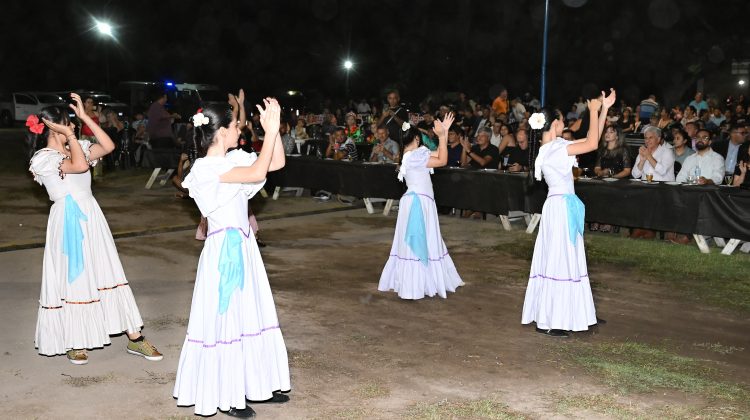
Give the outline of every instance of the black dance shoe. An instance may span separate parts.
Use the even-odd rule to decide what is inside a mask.
[[[544,329],[536,328],[536,332],[547,335],[547,336],[565,338],[569,337],[569,334],[565,331],[557,329]]]
[[[273,397],[271,399],[260,401],[256,401],[248,400],[246,401],[251,402],[255,404],[260,403],[285,403],[289,401],[290,397],[289,396],[278,391],[274,391],[273,393]]]
[[[227,411],[221,411],[228,416],[238,418],[253,418],[257,415],[251,407],[247,406],[243,409],[231,408]]]

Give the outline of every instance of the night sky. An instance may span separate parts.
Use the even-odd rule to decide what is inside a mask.
[[[0,90],[58,90],[78,88],[104,88],[106,55],[109,60],[111,87],[123,80],[135,80],[213,83],[229,90],[244,87],[253,97],[297,88],[311,97],[344,97],[346,73],[341,64],[347,56],[355,63],[350,75],[351,97],[380,98],[387,87],[399,87],[405,100],[416,103],[432,92],[461,91],[486,102],[499,84],[508,87],[511,98],[527,91],[539,95],[544,0],[402,1],[311,0],[295,1],[180,1],[176,0],[111,2],[100,1],[4,1],[0,22],[6,37],[0,52]],[[620,96],[634,103],[652,92],[671,101],[690,99],[698,79],[705,78],[707,92],[735,93],[737,76],[730,76],[731,59],[750,58],[750,3],[746,0],[711,1],[695,0],[551,0],[548,70],[548,103],[562,104],[597,87],[617,86]],[[104,39],[91,29],[93,18],[111,21],[118,41]]]

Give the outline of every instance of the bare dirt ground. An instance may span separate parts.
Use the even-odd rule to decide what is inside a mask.
[[[519,323],[529,261],[501,251],[532,240],[518,227],[506,233],[496,220],[480,221],[441,216],[443,235],[465,285],[447,299],[401,300],[393,293],[380,293],[375,289],[392,240],[395,216],[369,215],[360,208],[295,217],[299,213],[342,208],[336,203],[320,204],[307,197],[284,197],[278,201],[254,199],[261,220],[261,237],[270,245],[261,251],[268,271],[289,354],[292,376],[291,402],[280,406],[254,405],[261,419],[335,418],[616,418],[691,417],[743,418],[747,402],[728,401],[707,393],[661,388],[654,391],[628,392],[607,384],[607,378],[574,362],[575,353],[599,344],[635,342],[669,349],[679,356],[692,358],[709,367],[717,381],[746,388],[750,370],[750,340],[747,314],[694,303],[676,291],[619,268],[591,263],[598,314],[609,323],[567,340],[550,339]],[[0,264],[0,418],[93,418],[172,419],[192,417],[192,408],[177,408],[171,396],[178,357],[186,328],[196,266],[202,243],[194,240],[192,229],[117,239],[119,253],[146,324],[144,334],[166,354],[162,362],[149,362],[125,353],[126,337],[113,337],[112,346],[90,352],[90,364],[74,367],[62,357],[42,357],[35,352],[33,340],[41,275],[42,247],[8,251],[15,245],[43,241],[47,210],[46,196],[23,174],[0,174],[2,222]],[[190,226],[198,216],[191,202],[174,200],[167,186],[143,191],[144,172],[118,178],[113,175],[94,189],[114,232],[143,232],[163,226]],[[711,343],[734,351],[711,351]]]

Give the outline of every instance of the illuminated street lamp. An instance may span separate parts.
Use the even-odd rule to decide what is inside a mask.
[[[102,37],[106,38],[115,39],[112,26],[109,23],[100,21],[94,20],[96,30]],[[110,77],[108,53],[109,47],[105,45],[105,63],[106,89],[109,93]]]
[[[345,95],[347,100],[349,99],[349,80],[350,72],[353,67],[353,62],[348,59],[344,61],[343,66],[346,71]]]

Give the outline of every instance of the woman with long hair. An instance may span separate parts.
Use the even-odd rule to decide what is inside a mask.
[[[541,145],[533,165],[534,178],[540,182],[543,176],[549,188],[543,208],[533,255],[522,314],[522,324],[536,323],[536,331],[550,336],[567,337],[569,331],[582,331],[597,323],[595,308],[590,285],[583,240],[584,206],[575,194],[573,181],[572,168],[575,164],[575,156],[596,150],[608,110],[615,101],[615,93],[613,89],[608,97],[603,95],[603,101],[595,99],[589,101],[588,106],[590,120],[586,139],[567,141],[560,137],[564,128],[562,114],[554,118],[546,111],[532,115],[530,120],[533,144],[541,137]]]
[[[128,337],[127,352],[154,361],[162,360],[162,355],[139,333],[143,323],[118,255],[113,238],[103,214],[91,191],[91,167],[97,164],[100,159],[114,150],[114,144],[108,135],[86,114],[80,95],[70,94],[76,104],[70,106],[82,123],[90,127],[98,143],[75,139],[73,124],[68,117],[68,110],[58,107],[46,107],[37,115],[29,116],[26,125],[46,146],[34,154],[30,163],[30,170],[37,182],[45,187],[53,204],[50,208],[44,254],[42,283],[37,322],[35,344],[40,354],[50,356],[65,354],[70,362],[77,365],[88,364],[87,349],[100,348],[111,343],[110,336],[126,332]]]
[[[196,160],[183,183],[208,221],[208,234],[199,260],[188,326],[178,365],[173,395],[179,407],[194,405],[196,415],[211,416],[219,410],[232,417],[249,418],[255,414],[246,401],[284,403],[290,398],[282,392],[290,391],[288,359],[268,279],[259,250],[248,222],[248,200],[263,187],[268,172],[280,169],[285,165],[285,157],[279,134],[281,108],[275,99],[267,98],[264,102],[265,108],[258,106],[261,124],[265,132],[265,139],[259,155],[251,154],[239,149],[228,151],[237,147],[240,134],[239,124],[228,104],[211,104],[192,117],[195,140],[206,155]]]
[[[630,177],[632,169],[632,161],[626,145],[624,133],[617,127],[613,125],[609,125],[605,128],[601,138],[600,145],[598,150],[596,163],[594,169],[595,176],[602,177],[624,179]],[[591,223],[590,230],[607,233],[612,231],[619,232],[619,227],[606,224]]]
[[[433,168],[445,166],[448,160],[447,139],[449,130],[454,120],[452,113],[448,113],[443,119],[434,121],[434,130],[438,137],[439,144],[437,150],[432,152],[422,144],[422,135],[418,128],[405,121],[402,125],[402,157],[398,178],[407,184],[407,191],[400,200],[394,239],[389,256],[380,278],[378,290],[383,291],[393,290],[403,299],[420,299],[437,295],[443,298],[447,297],[447,292],[453,292],[463,283],[448,252],[441,235],[438,217],[430,175]]]

